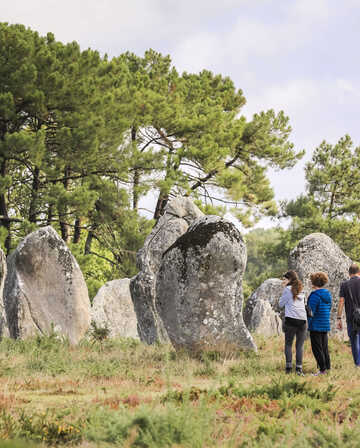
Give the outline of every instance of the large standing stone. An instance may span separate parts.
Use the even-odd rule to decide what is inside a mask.
[[[7,322],[4,304],[3,293],[4,285],[7,272],[6,259],[4,252],[0,249],[0,338],[5,336],[9,336],[9,332]]]
[[[282,331],[282,321],[280,315],[280,310],[278,304],[284,288],[280,279],[272,278],[263,282],[252,294],[247,301],[244,310],[244,320],[247,327],[251,332],[268,336],[279,335]]]
[[[142,341],[151,344],[157,341],[164,342],[168,342],[168,336],[155,307],[155,298],[156,278],[163,253],[175,242],[178,237],[185,233],[191,223],[203,214],[194,204],[189,198],[175,198],[168,203],[163,214],[150,234],[146,239],[143,248],[137,253],[137,265],[140,271],[131,281],[130,288],[138,323],[138,332]]]
[[[137,320],[130,292],[130,279],[125,278],[123,279],[110,281],[100,288],[93,301],[91,312],[91,319],[95,322],[98,327],[107,327],[110,332],[109,336],[114,337],[118,336],[125,337],[139,338],[137,330]]]
[[[257,350],[255,344],[243,321],[242,312],[242,279],[246,263],[246,246],[240,233],[233,224],[217,216],[206,216],[194,222],[184,234],[164,253],[156,284],[156,306],[165,326],[170,339],[175,348],[184,348],[192,352],[203,350],[233,351],[240,348]]]
[[[8,273],[5,284],[4,297],[6,313],[11,337],[18,338],[24,338],[38,333],[47,335],[53,329],[60,334],[66,336],[72,344],[77,343],[84,335],[90,324],[90,305],[87,287],[80,269],[75,259],[63,241],[51,226],[40,229],[28,235],[8,258]]]
[[[311,291],[310,274],[319,271],[327,273],[329,278],[329,283],[325,286],[331,293],[333,300],[331,314],[331,333],[336,332],[336,317],[339,295],[340,285],[344,280],[348,279],[348,269],[351,264],[351,260],[342,251],[332,239],[326,235],[321,233],[314,233],[307,236],[300,241],[295,249],[290,253],[289,260],[289,268],[296,271],[303,282],[305,295],[307,298]]]

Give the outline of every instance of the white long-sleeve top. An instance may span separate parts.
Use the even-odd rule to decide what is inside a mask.
[[[300,293],[294,301],[290,286],[285,287],[281,297],[279,301],[279,305],[281,308],[285,307],[285,317],[290,317],[296,319],[303,320],[307,321],[307,317],[305,307],[305,303],[304,299],[305,297],[303,293]]]

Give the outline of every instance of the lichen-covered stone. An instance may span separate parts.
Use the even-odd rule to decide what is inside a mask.
[[[138,332],[142,341],[151,344],[157,341],[162,342],[168,342],[168,336],[155,307],[155,297],[156,279],[163,253],[175,242],[178,237],[185,233],[191,223],[196,219],[203,215],[202,213],[189,198],[183,198],[179,197],[171,200],[167,205],[163,215],[159,220],[151,233],[146,239],[143,248],[137,253],[137,265],[140,271],[131,281],[130,288],[132,298],[138,322]]]
[[[333,334],[337,332],[336,327],[336,315],[338,304],[340,285],[343,281],[348,279],[348,269],[351,264],[350,258],[346,256],[334,241],[325,234],[319,233],[313,233],[302,239],[289,255],[289,268],[296,271],[303,282],[305,295],[307,298],[311,291],[310,274],[318,271],[327,272],[329,279],[329,283],[325,286],[331,293],[333,300],[331,314],[331,331]]]
[[[64,242],[53,228],[49,226],[40,229],[28,235],[8,258],[8,274],[5,281],[4,300],[10,335],[15,338],[23,338],[37,334],[48,334],[53,330],[60,334],[69,338],[70,343],[75,344],[83,337],[90,324],[90,305],[86,283],[77,262]]]
[[[247,301],[244,310],[244,320],[248,329],[252,332],[266,336],[272,336],[281,334],[282,330],[282,321],[280,316],[279,301],[284,288],[280,279],[272,278],[263,282],[252,294]]]
[[[114,337],[118,336],[123,337],[139,338],[137,327],[137,320],[130,292],[130,279],[125,278],[123,279],[110,281],[100,288],[97,294],[94,298],[91,310],[91,320],[95,322],[98,327],[106,327],[110,331],[109,336]]]
[[[205,350],[231,351],[241,349],[257,350],[255,344],[243,321],[242,312],[242,279],[246,263],[246,246],[240,233],[233,224],[217,216],[206,216],[194,222],[184,234],[164,253],[158,275],[156,287],[156,306],[171,341],[176,349],[184,349],[194,352]]]
[[[0,248],[0,338],[3,337],[8,337],[9,333],[6,316],[4,304],[3,293],[4,285],[7,272],[6,258],[4,253]]]

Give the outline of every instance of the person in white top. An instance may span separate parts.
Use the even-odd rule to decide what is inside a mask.
[[[299,375],[303,375],[302,365],[303,355],[303,348],[306,337],[307,323],[307,318],[305,306],[305,297],[302,292],[303,286],[296,272],[291,270],[284,274],[283,279],[284,290],[280,299],[279,304],[280,308],[285,308],[285,323],[284,327],[285,337],[285,343],[286,373],[292,373],[292,347],[295,336],[296,338],[296,373]]]

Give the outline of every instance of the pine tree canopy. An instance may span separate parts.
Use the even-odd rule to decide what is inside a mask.
[[[139,215],[139,201],[151,191],[158,198],[153,217],[158,220],[169,197],[177,194],[191,196],[206,210],[214,210],[212,203],[232,204],[234,212],[245,225],[250,225],[259,217],[277,213],[274,194],[267,176],[267,167],[291,168],[304,153],[295,151],[289,139],[291,130],[288,119],[283,112],[260,111],[249,121],[240,112],[246,100],[241,90],[237,89],[230,78],[204,70],[199,73],[179,73],[168,57],[150,49],[141,57],[128,52],[111,59],[91,49],[81,50],[76,42],[64,44],[56,40],[52,33],[43,36],[23,26],[0,23],[0,240],[9,254],[20,238],[37,227],[51,224],[58,229],[65,241],[83,249],[75,249],[84,255],[93,255],[106,260],[124,275],[135,273],[134,256],[154,222]]]

